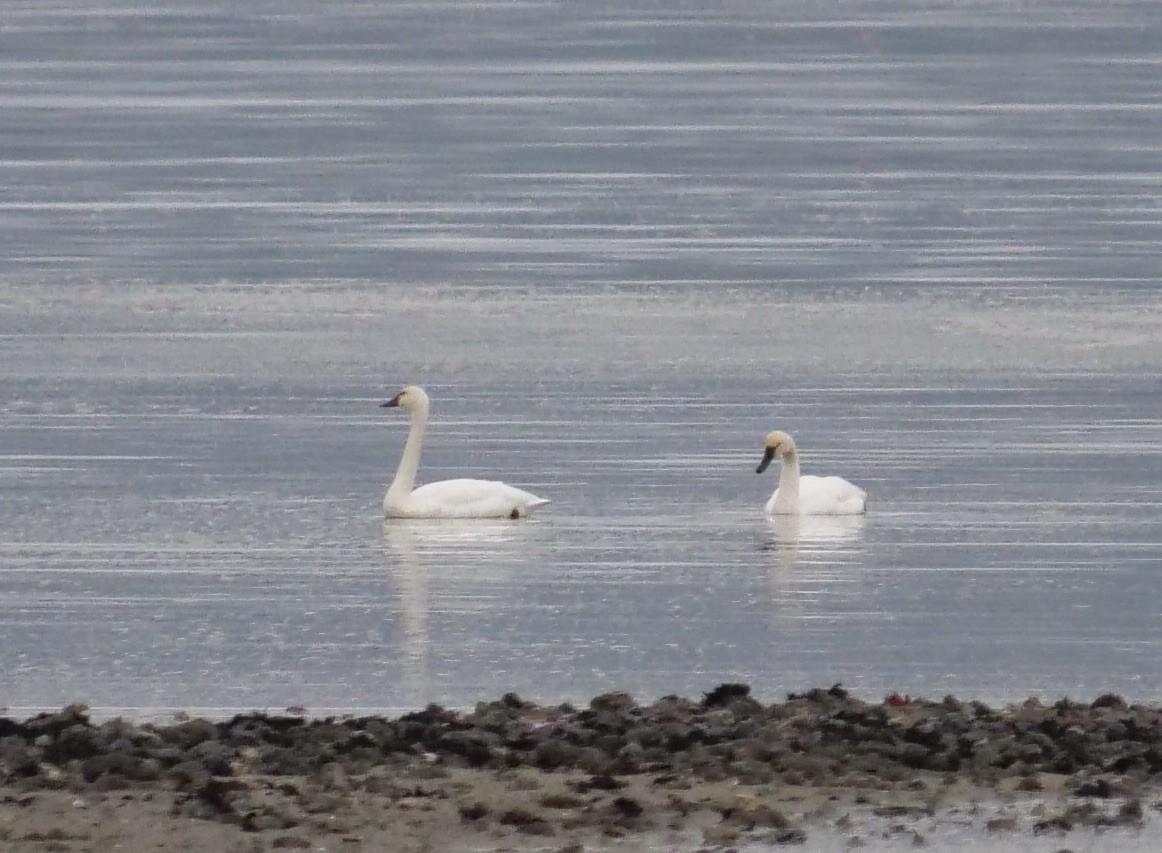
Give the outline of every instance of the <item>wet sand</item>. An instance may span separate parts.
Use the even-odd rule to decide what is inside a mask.
[[[641,706],[625,693],[597,696],[585,707],[531,705],[510,694],[464,713],[433,706],[404,716],[312,719],[308,714],[249,714],[228,720],[182,719],[163,725],[114,719],[94,724],[82,705],[24,720],[0,718],[0,843],[9,851],[245,851],[288,850],[381,851],[678,849],[725,848],[742,844],[796,845],[827,834],[853,847],[893,835],[922,846],[932,826],[954,822],[1015,843],[1040,835],[1061,836],[1063,848],[1074,830],[1116,828],[1132,833],[1162,809],[1162,710],[1106,695],[1090,703],[1029,701],[999,709],[950,697],[937,702],[894,696],[880,702],[864,702],[839,688],[815,689],[769,705],[755,700],[744,685],[722,685],[698,700],[669,697]]]

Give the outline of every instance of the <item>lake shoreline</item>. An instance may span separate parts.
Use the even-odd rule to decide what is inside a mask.
[[[220,850],[635,849],[644,844],[679,850],[753,843],[779,845],[835,836],[853,845],[901,835],[919,844],[936,828],[952,825],[1011,838],[1088,829],[1136,832],[1162,808],[1162,707],[1131,704],[1109,693],[1089,703],[1028,701],[998,709],[950,697],[933,702],[895,695],[867,703],[837,687],[790,695],[785,702],[759,703],[744,685],[727,684],[695,700],[670,696],[642,706],[622,692],[596,696],[585,707],[536,705],[509,694],[464,713],[434,706],[395,718],[249,714],[222,721],[183,717],[166,726],[114,719],[95,724],[81,705],[21,721],[0,717],[0,837],[12,851],[113,849]]]

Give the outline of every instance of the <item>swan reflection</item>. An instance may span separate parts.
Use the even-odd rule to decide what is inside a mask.
[[[866,521],[864,515],[832,516],[772,516],[767,519],[768,537],[763,549],[771,552],[773,556],[770,572],[771,594],[776,603],[797,600],[804,594],[818,590],[821,582],[834,589],[834,571],[853,561],[861,551]]]
[[[495,585],[506,586],[516,563],[526,560],[532,525],[483,519],[430,519],[426,520],[389,520],[382,525],[389,567],[398,588],[399,598],[398,616],[402,630],[400,655],[404,668],[404,680],[408,701],[425,703],[431,696],[431,632],[429,622],[433,612],[452,610],[460,614],[487,610]]]
[[[400,656],[404,665],[404,682],[407,700],[413,703],[427,692],[429,676],[430,640],[428,625],[428,594],[416,536],[405,525],[384,523],[384,533],[392,573],[398,586],[399,602],[398,616],[402,629],[402,647]]]
[[[804,516],[788,515],[786,516],[772,516],[768,518],[769,525],[774,534],[774,541],[780,545],[792,544],[796,546],[816,547],[824,551],[862,541],[866,523],[866,517],[862,515],[808,515]]]

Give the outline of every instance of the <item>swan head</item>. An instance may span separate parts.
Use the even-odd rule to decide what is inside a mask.
[[[763,473],[777,454],[787,457],[792,456],[796,453],[796,447],[792,438],[788,433],[781,431],[773,431],[764,438],[764,453],[755,473]]]
[[[400,390],[392,399],[381,404],[381,407],[398,407],[410,411],[427,410],[429,403],[429,399],[425,391],[420,386],[410,385]]]

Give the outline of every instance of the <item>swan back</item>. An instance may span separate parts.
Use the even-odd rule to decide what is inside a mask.
[[[551,502],[530,493],[498,481],[461,478],[435,482],[418,487],[402,499],[393,501],[391,496],[385,499],[384,511],[388,518],[524,518],[534,510]]]
[[[810,475],[802,475],[799,480],[798,511],[784,511],[779,505],[779,487],[775,490],[765,507],[767,515],[774,516],[785,514],[810,515],[859,515],[865,513],[866,503],[866,491],[841,477],[833,476],[822,477]]]

